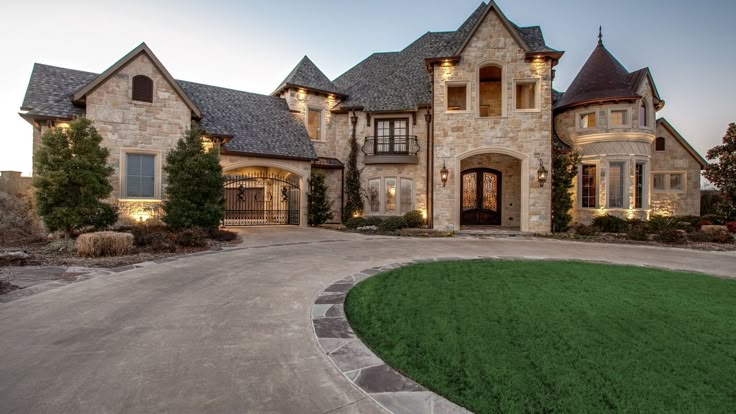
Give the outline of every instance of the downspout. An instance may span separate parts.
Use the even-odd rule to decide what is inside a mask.
[[[430,84],[431,102],[426,114],[425,115],[425,119],[427,126],[427,174],[426,178],[427,182],[427,225],[429,229],[433,229],[433,211],[434,199],[433,195],[434,191],[433,184],[433,179],[434,149],[433,140],[434,124],[432,114],[434,106],[434,65],[430,64],[429,70],[430,74]]]
[[[344,165],[341,169],[341,201],[340,220],[342,223],[342,220],[344,216]]]

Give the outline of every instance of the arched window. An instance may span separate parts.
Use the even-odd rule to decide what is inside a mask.
[[[478,109],[480,117],[495,117],[503,115],[502,106],[503,87],[502,86],[502,69],[494,65],[488,65],[480,68],[479,73]]]
[[[640,122],[640,126],[643,127],[647,127],[648,125],[648,112],[647,105],[645,100],[642,100],[641,102],[639,116]]]
[[[153,102],[153,83],[152,79],[142,75],[137,75],[132,78],[132,99],[136,101],[149,102]]]
[[[658,151],[665,151],[665,138],[663,137],[657,137],[655,141],[655,150]]]

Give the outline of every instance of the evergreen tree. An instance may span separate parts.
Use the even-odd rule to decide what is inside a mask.
[[[186,131],[182,138],[177,142],[177,147],[167,155],[164,170],[168,175],[168,184],[166,189],[167,197],[162,206],[165,213],[163,221],[174,229],[201,227],[211,229],[216,228],[224,217],[224,179],[222,168],[219,163],[219,155],[216,149],[206,151],[202,144],[200,130],[194,125],[191,130]]]
[[[333,218],[333,214],[331,211],[332,202],[328,200],[327,193],[327,186],[325,183],[325,176],[322,174],[312,172],[309,182],[308,205],[308,224],[311,226],[318,226]]]
[[[572,219],[570,212],[573,206],[573,202],[571,189],[573,188],[575,178],[578,173],[577,165],[580,159],[580,154],[575,151],[570,153],[554,150],[553,154],[552,183],[552,232],[563,232],[567,230]]]
[[[708,164],[705,169],[703,176],[716,186],[721,191],[720,208],[721,213],[728,219],[736,219],[736,123],[730,123],[725,135],[722,140],[723,144],[714,147],[708,151],[706,156],[709,161],[717,160],[717,162]]]
[[[361,189],[361,182],[360,171],[357,166],[357,161],[359,148],[356,137],[355,126],[353,126],[353,132],[350,141],[350,149],[345,176],[345,198],[346,198],[343,215],[343,223],[356,214],[362,213],[363,209],[363,201]]]
[[[87,118],[79,118],[70,122],[68,129],[54,128],[47,131],[41,138],[41,145],[35,155],[35,172],[33,185],[36,189],[37,210],[49,231],[63,231],[67,239],[74,230],[91,225],[101,229],[113,224],[117,219],[117,208],[101,201],[111,196],[112,188],[109,178],[114,169],[107,164],[109,150],[100,145],[103,139]]]

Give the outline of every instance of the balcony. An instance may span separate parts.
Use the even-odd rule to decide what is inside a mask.
[[[365,155],[365,164],[418,164],[418,159],[417,154],[419,151],[419,147],[416,136],[400,135],[392,136],[366,137],[362,150]]]

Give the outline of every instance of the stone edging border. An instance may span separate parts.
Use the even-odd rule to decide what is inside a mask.
[[[372,352],[355,334],[346,318],[344,310],[344,302],[348,292],[358,283],[376,274],[414,264],[439,261],[495,259],[498,258],[476,257],[451,257],[410,261],[369,268],[347,276],[334,282],[323,289],[315,298],[311,311],[312,326],[319,346],[328,358],[351,383],[388,412],[396,414],[410,413],[419,414],[458,414],[470,412],[429,390],[392,368]]]

